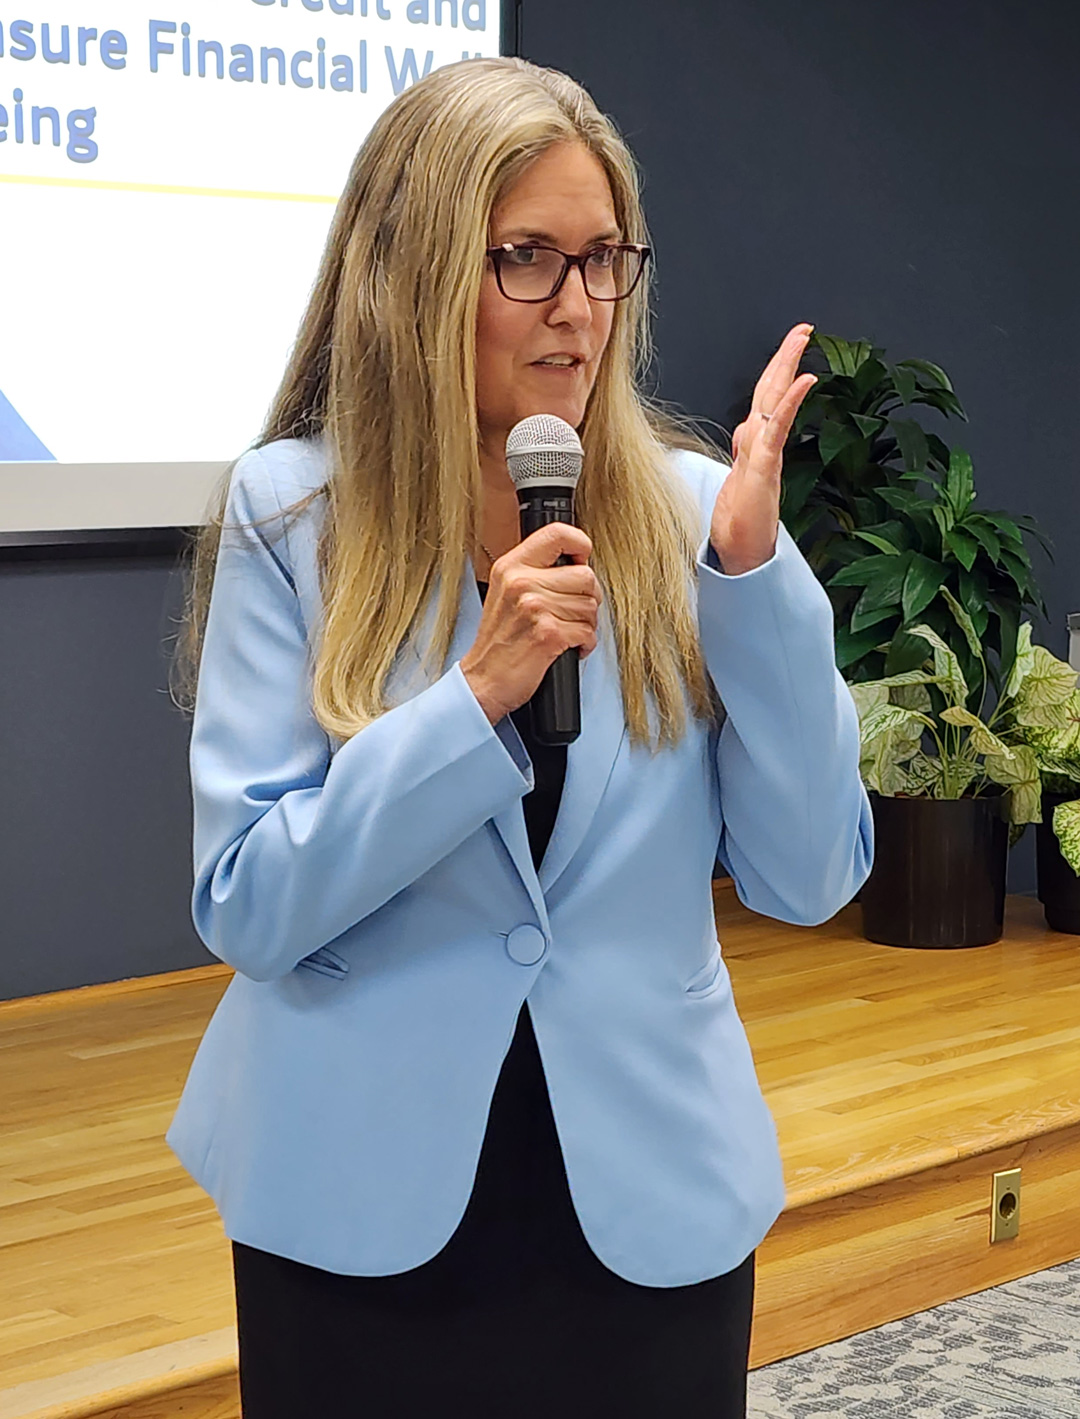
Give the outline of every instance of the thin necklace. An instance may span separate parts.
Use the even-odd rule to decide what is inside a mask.
[[[485,554],[489,561],[489,574],[491,568],[493,566],[496,559],[486,546],[480,540],[479,545],[481,549]]]

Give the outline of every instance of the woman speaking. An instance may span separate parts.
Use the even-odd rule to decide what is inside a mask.
[[[240,459],[201,550],[192,625],[201,664],[191,750],[195,808],[195,924],[208,947],[237,971],[200,1044],[168,1141],[216,1202],[233,1248],[245,1417],[599,1417],[744,1415],[755,1249],[783,1206],[778,1147],[716,940],[709,878],[718,856],[749,908],[792,923],[827,920],[864,882],[872,849],[853,704],[834,666],[830,603],[778,520],[782,446],[813,377],[796,373],[811,328],[794,327],[762,375],[727,469],[646,403],[634,381],[646,343],[648,249],[632,159],[611,124],[571,79],[513,59],[450,65],[407,90],[380,117],[354,162],[290,364],[258,445]],[[558,521],[522,539],[505,440],[518,421],[542,412],[578,429],[584,450],[575,527]],[[527,710],[550,664],[569,649],[580,653],[581,735],[566,748],[535,742]]]

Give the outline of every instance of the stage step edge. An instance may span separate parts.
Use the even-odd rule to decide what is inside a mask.
[[[187,1390],[236,1374],[238,1363],[236,1329],[232,1326],[102,1362],[48,1379],[28,1381],[0,1391],[0,1419],[88,1419],[171,1393]]]

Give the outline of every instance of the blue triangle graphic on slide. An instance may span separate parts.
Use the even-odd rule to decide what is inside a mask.
[[[54,456],[24,421],[0,390],[0,460],[13,461],[55,461]]]

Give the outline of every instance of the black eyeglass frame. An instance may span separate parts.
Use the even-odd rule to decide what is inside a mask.
[[[625,299],[633,293],[640,281],[653,251],[649,246],[635,243],[607,243],[596,246],[578,256],[546,245],[507,242],[487,249],[485,254],[492,260],[498,287],[504,298],[520,303],[537,304],[552,300],[559,294],[572,268],[576,267],[580,270],[582,281],[587,297],[592,300],[611,302]],[[504,288],[502,278],[502,258],[515,250],[553,251],[563,259],[563,270],[551,291],[543,297],[523,298],[509,295]],[[585,263],[599,252],[610,250],[632,251],[640,256],[640,264],[633,282],[627,292],[614,296],[594,296],[589,288]]]

